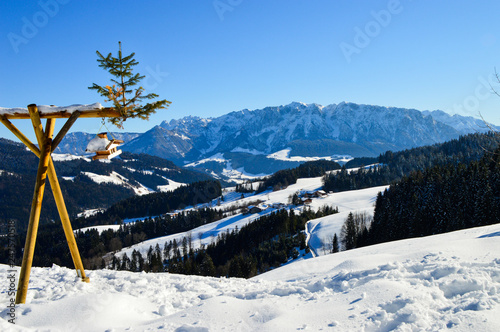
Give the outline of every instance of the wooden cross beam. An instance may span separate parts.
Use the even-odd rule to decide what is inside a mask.
[[[94,109],[78,111],[80,112],[79,118],[92,118],[115,117],[120,117],[121,113],[113,108],[102,108],[100,109]],[[51,118],[55,119],[60,118],[70,118],[73,113],[67,110],[57,110],[60,108],[53,107],[57,109],[53,111],[50,110],[38,112],[40,119],[47,119]],[[31,116],[29,112],[24,112],[22,109],[18,112],[13,112],[8,114],[4,114],[5,118],[10,119],[31,119]],[[28,108],[31,106],[37,106],[34,104],[28,106]]]
[[[40,158],[33,197],[21,269],[16,300],[16,304],[25,303],[27,294],[30,274],[34,252],[46,179],[48,177],[64,231],[77,274],[82,281],[89,282],[89,278],[85,274],[83,264],[77,246],[76,241],[55,170],[51,154],[77,119],[79,117],[90,118],[119,117],[120,113],[111,108],[76,110],[69,112],[65,110],[58,110],[54,112],[40,112],[35,104],[30,104],[27,112],[19,111],[0,114],[0,121],[33,152],[36,156]],[[17,128],[9,120],[12,119],[31,119],[38,143],[38,147],[34,144]],[[56,118],[69,118],[54,139],[53,135]],[[45,131],[41,122],[42,117],[47,119]]]

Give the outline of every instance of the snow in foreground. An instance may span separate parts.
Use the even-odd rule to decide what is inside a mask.
[[[399,241],[298,261],[249,280],[187,276],[164,273],[154,274],[108,271],[108,270],[89,271],[90,284],[79,282],[73,270],[59,267],[33,269],[27,303],[16,308],[16,325],[8,323],[8,309],[1,310],[0,331],[24,331],[32,329],[47,331],[156,331],[290,331],[294,330],[327,331],[434,331],[450,329],[454,331],[500,331],[500,224],[423,238]],[[1,292],[0,300],[4,309],[11,298],[7,292],[8,266],[0,264]]]

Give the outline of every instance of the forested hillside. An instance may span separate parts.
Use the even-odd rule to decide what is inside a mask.
[[[118,229],[99,232],[93,229],[77,233],[77,240],[85,265],[91,268],[107,267],[135,271],[168,271],[178,273],[223,276],[251,277],[298,257],[300,250],[306,250],[304,230],[308,220],[339,212],[331,205],[315,211],[302,206],[299,213],[291,210],[304,202],[286,201],[286,194],[280,206],[287,208],[263,215],[242,227],[220,234],[209,244],[193,249],[189,235],[179,242],[171,241],[151,248],[146,256],[135,250],[127,255],[112,255],[116,251],[150,239],[186,232],[245,210],[237,201],[246,195],[226,192],[225,196],[233,200],[236,207],[212,209],[205,207],[173,214],[166,213],[203,203],[210,202],[219,197],[223,201],[221,184],[216,181],[200,181],[177,189],[171,192],[129,197],[110,206],[106,211],[91,217],[72,220],[74,228],[94,225],[119,224],[126,218],[151,217],[144,221],[123,225]],[[298,178],[318,177],[327,172],[324,178],[324,189],[334,191],[352,190],[393,183],[387,191],[377,197],[374,222],[357,235],[363,238],[353,240],[353,247],[410,237],[428,235],[452,230],[499,222],[500,208],[500,152],[494,133],[469,135],[446,143],[398,152],[387,152],[379,157],[377,166],[350,171],[333,162],[325,161],[310,162],[293,169],[281,171],[262,181],[259,191],[276,192],[294,184]],[[69,267],[72,263],[62,229],[58,223],[48,223],[40,228],[34,264],[44,266],[54,263]],[[119,170],[120,162],[126,165],[128,172],[142,176],[158,174],[147,168],[165,172],[176,171],[173,164],[157,157],[130,155],[125,153],[123,159],[117,164],[99,164],[95,166]],[[18,261],[21,257],[24,237],[18,237],[17,249]],[[356,166],[375,161],[361,158],[349,162]],[[71,164],[62,163],[61,172],[68,175]],[[29,156],[24,156],[28,162],[16,168],[22,171],[30,167]],[[0,258],[6,262],[6,251],[2,250]],[[239,186],[240,191],[252,191],[246,186]],[[9,148],[23,155],[16,145]],[[9,153],[3,153],[5,162],[9,162]],[[79,161],[82,167],[90,167],[86,161]],[[257,194],[247,193],[250,198]]]
[[[496,134],[491,132],[486,134],[470,134],[448,142],[396,152],[388,151],[378,157],[378,164],[368,169],[361,168],[357,171],[353,172],[348,172],[345,166],[338,172],[333,172],[324,176],[324,190],[337,192],[339,191],[354,190],[389,184],[399,180],[404,176],[409,174],[413,171],[422,171],[427,168],[439,165],[457,165],[461,163],[467,164],[472,161],[480,160],[486,151],[494,151],[498,146],[499,140]],[[360,160],[354,159],[350,165],[359,165],[365,162],[373,163],[373,159]]]
[[[324,177],[338,181],[334,191],[358,189],[394,182],[393,186],[377,199],[374,222],[356,233],[352,245],[343,245],[347,249],[414,236],[421,236],[497,222],[500,211],[500,194],[491,188],[500,188],[497,180],[499,155],[487,152],[497,145],[496,136],[492,133],[468,135],[446,143],[398,152],[387,152],[378,158],[379,166],[348,172],[345,167]],[[185,238],[183,242],[164,243],[163,249],[150,247],[147,255],[143,256],[137,251],[132,251],[132,257],[114,257],[110,266],[115,269],[158,271],[168,271],[177,273],[224,276],[250,277],[298,257],[298,250],[305,249],[304,227],[308,220],[337,212],[337,209],[326,208],[315,213],[305,209],[299,214],[283,210],[261,218],[241,228],[222,234],[207,247],[193,250],[191,246],[192,240]],[[309,163],[294,169],[280,171],[261,183],[260,191],[267,189],[280,190],[296,182],[298,178],[321,175],[328,169],[339,169],[335,163],[322,161]],[[359,165],[375,161],[371,158],[363,159],[354,159],[350,164]],[[249,188],[240,185],[241,192]],[[458,203],[461,208],[454,208]],[[342,236],[342,243],[347,240]]]
[[[170,161],[157,157],[142,154],[138,155],[124,152],[119,158],[115,158],[106,163],[97,161],[91,162],[88,158],[54,155],[54,163],[69,215],[73,217],[78,213],[88,209],[107,208],[120,201],[136,195],[137,187],[146,193],[148,189],[156,191],[158,186],[167,186],[171,180],[182,183],[190,183],[198,181],[209,180],[209,176],[198,172],[179,168]],[[10,220],[14,221],[17,229],[21,231],[25,229],[28,222],[38,162],[38,158],[21,144],[4,139],[0,139],[0,234],[4,234],[2,227]],[[60,219],[48,184],[44,197],[40,222],[43,224]]]
[[[369,243],[379,243],[406,238],[430,235],[462,229],[493,224],[500,222],[500,150],[487,152],[481,160],[465,163],[441,165],[415,172],[393,185],[377,198],[373,223],[369,233]]]
[[[222,213],[208,209],[195,210],[175,215],[166,215],[167,212],[190,205],[208,202],[221,195],[220,184],[214,181],[201,181],[181,187],[172,192],[151,194],[142,196],[135,196],[114,205],[105,212],[89,218],[79,218],[71,222],[75,229],[95,224],[95,222],[121,224],[126,215],[135,213],[147,216],[146,211],[153,211],[157,217],[146,221],[124,225],[117,231],[109,230],[99,234],[94,228],[83,233],[78,231],[76,237],[80,253],[86,265],[94,268],[100,266],[102,258],[106,253],[120,249],[124,246],[130,246],[148,239],[180,232],[186,231],[204,224],[218,220],[222,217]],[[39,227],[34,265],[49,266],[53,263],[70,267],[72,262],[61,224],[57,222],[43,225]],[[20,262],[22,257],[25,233],[21,231],[16,238],[15,259]],[[0,263],[7,263],[8,259],[7,237],[0,237]]]
[[[195,182],[185,186],[180,187],[173,191],[169,192],[150,193],[150,194],[138,196],[132,196],[113,205],[105,211],[90,217],[76,219],[74,223],[76,227],[84,227],[96,225],[115,224],[121,224],[124,219],[131,218],[158,216],[174,210],[181,210],[187,207],[209,202],[222,195],[221,188],[221,184],[217,181],[205,181]]]
[[[128,246],[149,239],[190,230],[194,228],[220,219],[225,216],[219,211],[203,209],[172,216],[164,216],[131,225],[123,225],[118,231],[106,230],[100,236],[96,230],[89,230],[84,233],[79,233],[77,239],[86,253],[95,255],[93,259],[87,260],[91,268],[108,267],[112,269],[135,271],[165,272],[211,276],[251,277],[279,266],[291,259],[299,258],[299,251],[306,252],[304,228],[308,220],[338,213],[337,209],[325,207],[316,212],[306,209],[301,212],[287,211],[283,209],[261,217],[243,227],[219,235],[210,245],[194,250],[192,244],[197,240],[187,236],[180,243],[175,240],[150,247],[146,256],[134,249],[130,257],[125,254],[108,256],[104,261],[106,250],[110,252],[118,250],[123,246]],[[99,252],[95,251],[95,247],[103,249]],[[93,251],[87,250],[94,247]]]

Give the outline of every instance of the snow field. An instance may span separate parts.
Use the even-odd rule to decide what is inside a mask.
[[[306,228],[308,235],[307,243],[315,256],[324,255],[331,249],[331,244],[334,234],[337,234],[340,241],[341,228],[350,212],[354,213],[356,212],[361,213],[365,212],[369,215],[373,215],[375,201],[378,193],[386,189],[388,186],[376,187],[353,191],[349,191],[331,194],[325,198],[314,199],[310,208],[318,209],[325,205],[329,205],[333,207],[338,206],[339,213],[312,220],[307,223]]]
[[[188,276],[165,273],[152,274],[105,270],[87,271],[91,282],[87,284],[79,281],[74,270],[56,266],[32,269],[27,303],[16,307],[16,325],[8,323],[8,307],[0,306],[0,331],[7,331],[198,331],[439,331],[443,330],[464,331],[500,331],[500,260],[497,255],[500,245],[500,224],[428,237],[398,241],[327,255],[323,249],[335,232],[340,236],[340,229],[349,212],[372,212],[377,193],[386,187],[378,187],[363,190],[331,194],[323,198],[315,198],[310,206],[313,210],[325,205],[338,206],[341,213],[309,221],[307,225],[309,244],[318,257],[304,257],[249,280]],[[232,216],[187,232],[150,240],[122,250],[118,255],[137,249],[144,255],[151,246],[175,239],[179,242],[191,232],[194,248],[212,241],[218,234],[253,221],[260,216],[274,211],[269,209],[257,214]],[[218,209],[262,199],[264,205],[287,202],[289,196],[297,191],[313,191],[321,188],[321,178],[302,179],[284,190],[244,196],[229,192]],[[0,303],[8,304],[10,299],[4,283],[0,283]],[[10,268],[0,264],[0,280],[7,280]]]
[[[68,161],[80,159],[84,160],[88,162],[91,162],[92,160],[91,158],[84,156],[75,155],[69,154],[61,154],[53,153],[51,154],[53,161]]]
[[[437,331],[451,329],[455,331],[498,331],[500,327],[500,260],[497,256],[499,246],[500,228],[499,224],[422,238],[397,241],[296,262],[247,280],[176,275],[165,273],[152,274],[105,270],[89,271],[90,283],[81,283],[73,270],[59,267],[32,269],[27,303],[16,307],[16,326],[6,322],[8,309],[0,311],[0,330],[5,331],[157,331],[290,331],[294,330],[327,331]],[[0,278],[5,281],[10,267],[0,264]],[[0,295],[0,303],[8,303],[9,298],[3,286]]]
[[[256,214],[251,214],[247,215],[239,214],[225,218],[215,222],[201,226],[189,231],[148,240],[129,247],[123,248],[114,255],[121,258],[125,252],[129,258],[134,250],[138,250],[144,257],[146,255],[151,245],[154,249],[157,243],[159,244],[161,250],[163,250],[165,242],[173,241],[175,239],[179,246],[184,238],[192,238],[192,248],[196,250],[211,243],[216,240],[219,234],[235,229],[236,227],[240,228],[262,216],[269,214],[277,210],[273,209],[274,210],[266,210]]]
[[[105,183],[110,183],[123,186],[132,189],[138,195],[143,195],[147,194],[151,192],[151,190],[141,184],[134,186],[130,184],[128,179],[113,170],[110,175],[100,175],[90,172],[80,172],[98,184]]]
[[[272,159],[286,161],[290,161],[303,162],[321,160],[327,160],[339,162],[340,164],[345,163],[354,158],[348,155],[335,155],[331,156],[313,157],[291,156],[290,155],[292,148],[287,148],[282,150],[281,150],[268,155],[267,158]]]
[[[177,182],[167,178],[163,177],[164,179],[168,181],[168,185],[165,185],[157,186],[157,190],[163,192],[173,191],[178,188],[185,185],[184,183]]]
[[[78,229],[73,232],[75,232],[80,231],[84,233],[88,230],[93,229],[98,230],[96,231],[100,234],[104,231],[111,229],[115,231],[119,230],[120,226],[121,225],[103,225],[99,226],[92,226]]]

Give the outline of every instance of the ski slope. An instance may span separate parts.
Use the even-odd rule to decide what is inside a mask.
[[[0,264],[1,293],[0,330],[5,331],[218,331],[405,331],[500,331],[500,325],[500,224],[433,236],[399,241],[298,261],[248,280],[189,276],[161,273],[151,274],[104,270],[88,271],[90,284],[79,281],[74,270],[58,267],[33,269],[26,303],[15,308],[15,325],[7,322],[9,310],[6,306],[10,300],[7,289],[10,267]],[[18,267],[14,275],[19,275]]]

